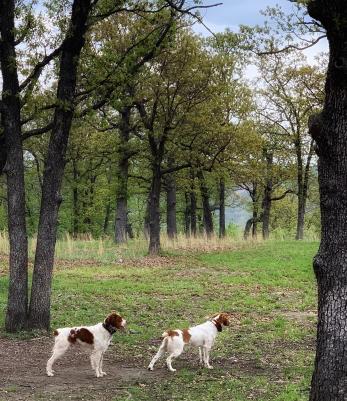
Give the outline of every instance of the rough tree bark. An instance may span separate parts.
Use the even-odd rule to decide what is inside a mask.
[[[197,233],[197,201],[196,197],[194,181],[195,177],[193,170],[191,170],[190,174],[191,178],[191,182],[190,201],[190,232],[193,237],[196,237]]]
[[[57,94],[58,105],[55,110],[53,126],[45,164],[40,215],[39,225],[31,294],[28,323],[30,328],[49,329],[50,323],[50,300],[52,273],[53,268],[58,212],[62,200],[60,191],[65,164],[65,156],[74,110],[74,99],[77,77],[77,70],[81,51],[84,44],[84,38],[87,28],[87,21],[91,7],[92,0],[75,0],[72,6],[72,11],[70,25],[62,46]]]
[[[7,152],[7,159],[3,169],[7,176],[8,222],[10,246],[10,273],[8,299],[8,305],[5,324],[6,330],[10,332],[18,331],[26,326],[27,316],[28,285],[27,260],[28,247],[25,216],[25,195],[24,172],[21,132],[19,87],[15,45],[15,28],[14,24],[15,2],[11,0],[1,0],[0,5],[0,31],[1,35],[0,48],[0,60],[3,84],[2,91],[2,98],[0,102],[1,122],[4,132],[1,143],[6,142],[6,151],[1,150],[1,165],[3,165]]]
[[[347,310],[347,206],[347,96],[347,9],[345,0],[315,0],[308,3],[308,12],[314,18],[320,21],[326,30],[330,48],[329,63],[325,87],[326,93],[324,107],[322,113],[311,118],[309,123],[311,136],[315,139],[317,146],[320,198],[321,220],[321,243],[313,264],[318,286],[318,319],[316,357],[310,396],[310,401],[343,401],[347,399],[347,326],[346,322]]]

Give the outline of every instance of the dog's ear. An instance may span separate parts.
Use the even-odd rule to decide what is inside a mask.
[[[222,325],[219,321],[215,321],[215,325],[217,329],[218,332],[222,332]]]

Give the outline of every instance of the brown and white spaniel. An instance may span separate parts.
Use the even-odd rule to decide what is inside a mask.
[[[222,331],[222,326],[229,326],[230,322],[230,313],[221,313],[214,316],[206,322],[188,329],[178,330],[169,330],[163,333],[163,340],[158,351],[151,361],[148,367],[149,370],[153,370],[155,362],[166,352],[169,354],[166,360],[168,369],[172,372],[177,371],[172,366],[172,359],[178,357],[183,352],[184,346],[188,344],[199,347],[199,351],[200,363],[209,369],[213,368],[209,362],[209,353],[213,345],[218,332]]]
[[[92,369],[95,370],[96,377],[101,377],[107,374],[102,370],[103,356],[104,352],[106,351],[111,341],[113,334],[118,330],[124,329],[126,322],[121,316],[114,312],[113,312],[105,318],[104,322],[91,326],[59,328],[54,331],[55,339],[55,343],[53,349],[53,354],[47,363],[46,370],[48,376],[54,376],[54,370],[52,369],[54,362],[64,354],[71,345],[77,345],[82,347],[91,353],[90,357]]]

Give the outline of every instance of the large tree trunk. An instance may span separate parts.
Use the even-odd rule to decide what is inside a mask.
[[[203,214],[203,220],[204,228],[207,238],[210,238],[213,234],[214,231],[212,214],[210,206],[210,201],[209,190],[207,186],[203,172],[200,169],[197,174],[198,177],[200,182],[200,191],[202,200]]]
[[[3,169],[5,165],[7,157],[6,141],[5,136],[4,134],[0,134],[0,176],[3,172]],[[2,130],[2,126],[0,121],[0,133]],[[0,112],[1,114],[1,110]]]
[[[167,211],[167,234],[170,239],[176,238],[177,234],[176,210],[176,186],[175,177],[173,173],[165,175],[165,183],[166,195],[167,203],[166,201]]]
[[[347,12],[345,0],[317,0],[309,3],[308,9],[311,16],[321,21],[326,29],[330,47],[329,64],[326,83],[326,95],[323,113],[310,119],[310,131],[317,144],[319,182],[320,194],[321,224],[321,243],[318,253],[314,259],[314,269],[318,285],[318,314],[317,343],[315,365],[310,396],[310,401],[345,401],[347,397],[347,327],[346,323],[347,309],[347,286],[346,282],[347,272],[347,163]]]
[[[87,21],[91,6],[91,0],[75,0],[73,4],[70,26],[64,41],[60,63],[59,79],[57,93],[57,106],[55,110],[53,127],[45,163],[40,216],[31,295],[29,314],[29,328],[49,329],[50,323],[50,303],[52,272],[53,268],[58,212],[62,199],[60,191],[65,164],[65,156],[74,110],[74,98],[77,76],[77,71],[81,50],[84,44],[84,36],[87,29]]]
[[[121,124],[119,132],[120,134],[120,143],[117,175],[118,181],[118,185],[116,197],[116,206],[115,229],[115,243],[123,243],[127,241],[128,210],[128,182],[129,160],[130,157],[129,152],[129,140],[131,128],[130,127],[131,107],[126,105],[121,112]]]
[[[0,59],[3,84],[1,106],[1,120],[4,131],[6,146],[7,160],[4,169],[7,176],[8,220],[10,247],[10,270],[8,302],[5,325],[7,331],[13,332],[21,329],[26,326],[27,313],[28,291],[27,260],[28,248],[25,215],[25,195],[23,155],[21,137],[20,107],[19,88],[15,49],[14,0],[2,0],[0,4],[0,31],[1,35],[0,48]],[[2,164],[5,157],[2,150]]]
[[[219,237],[221,238],[225,237],[226,229],[225,224],[226,226],[225,219],[225,183],[223,178],[221,178],[219,182]]]

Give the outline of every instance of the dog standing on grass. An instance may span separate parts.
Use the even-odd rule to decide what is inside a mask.
[[[163,333],[163,340],[158,351],[149,364],[148,369],[152,371],[157,360],[167,351],[169,355],[166,360],[168,369],[172,372],[177,371],[172,366],[172,359],[178,357],[183,352],[184,346],[188,344],[199,347],[200,364],[204,364],[206,368],[210,369],[214,368],[209,364],[209,354],[218,332],[221,332],[223,326],[229,326],[231,317],[229,313],[221,313],[214,316],[209,320],[202,324],[187,329],[179,330],[169,330]]]
[[[118,330],[124,329],[127,321],[113,311],[111,314],[106,317],[103,323],[99,323],[93,326],[88,326],[73,328],[69,327],[65,328],[60,328],[54,331],[55,339],[55,343],[53,349],[53,354],[47,363],[46,370],[48,376],[54,376],[54,370],[52,369],[54,362],[64,354],[71,345],[79,345],[90,353],[90,357],[92,369],[95,370],[96,377],[101,377],[107,374],[102,369],[103,359],[103,355],[107,349],[112,339],[112,335]]]

